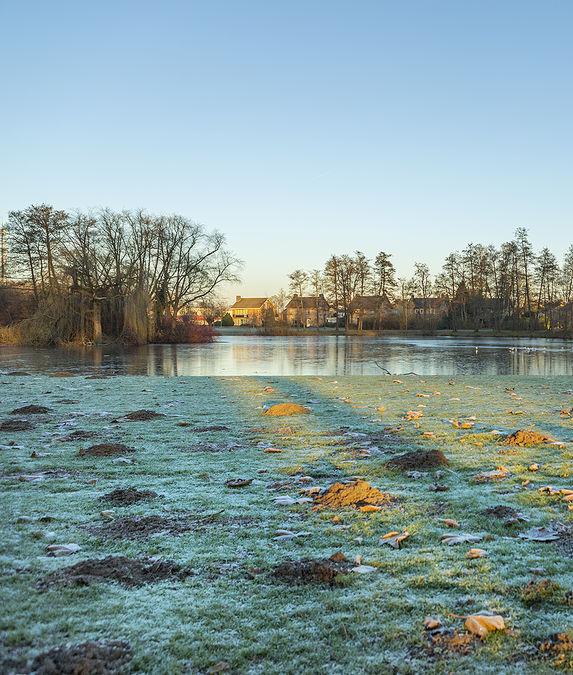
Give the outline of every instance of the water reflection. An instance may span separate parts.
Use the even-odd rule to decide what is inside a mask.
[[[291,338],[250,336],[223,336],[210,345],[154,345],[125,349],[106,347],[91,349],[37,349],[7,346],[0,346],[0,371],[24,370],[38,372],[71,371],[85,373],[109,372],[119,374],[172,376],[201,375],[379,375],[384,368],[392,373],[414,372],[422,375],[499,374],[528,375],[573,375],[573,344],[567,341],[538,339],[483,338],[361,337],[310,336]]]

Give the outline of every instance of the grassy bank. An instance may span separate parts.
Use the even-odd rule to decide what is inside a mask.
[[[361,673],[386,672],[548,672],[573,666],[573,654],[549,636],[572,629],[573,518],[563,495],[540,488],[573,488],[571,469],[573,431],[571,378],[390,378],[152,378],[120,377],[103,379],[3,376],[1,380],[0,422],[23,421],[24,431],[0,431],[3,611],[0,620],[0,671],[25,672],[34,657],[56,646],[94,640],[120,640],[128,643],[125,669],[144,672]],[[65,583],[70,565],[113,555],[138,560],[147,555],[175,562],[186,570],[185,574],[140,586],[82,578],[81,585]],[[312,502],[277,504],[277,497],[303,498],[306,490],[359,476],[392,497],[377,512],[350,508],[314,510]],[[345,572],[332,584],[279,577],[273,570],[284,561],[328,558],[337,551],[370,567],[369,573]],[[507,629],[481,640],[466,632],[462,617],[485,610],[504,616]],[[385,464],[402,453],[441,450],[450,463],[434,468],[413,465],[405,472]],[[532,427],[565,445],[505,446],[501,440],[514,429]],[[126,486],[158,493],[134,503],[101,501],[103,496]],[[263,406],[292,401],[309,407],[311,413],[293,417],[268,417]],[[78,451],[102,443],[121,443],[136,451],[107,456],[78,455]],[[47,557],[46,545],[76,543],[82,550],[66,557]],[[397,549],[380,542],[383,534],[408,530],[409,536]],[[541,526],[556,534],[552,541],[541,542],[520,537]],[[138,409],[152,410],[164,416],[133,422],[122,416]],[[479,538],[451,546],[441,542],[443,536],[465,534]],[[425,617],[438,617],[446,631],[433,633],[424,629]],[[9,412],[31,404],[49,407],[46,413]],[[253,481],[241,487],[228,487],[226,481],[241,478]],[[467,559],[471,547],[484,549],[486,557]],[[501,465],[507,469],[496,480],[487,475]]]

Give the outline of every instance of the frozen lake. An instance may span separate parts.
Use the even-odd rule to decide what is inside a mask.
[[[151,345],[127,349],[107,346],[87,349],[46,349],[6,346],[0,346],[0,373],[21,370],[29,372],[71,371],[80,374],[98,373],[171,376],[208,375],[379,375],[387,371],[393,374],[412,372],[423,375],[450,375],[473,374],[498,375],[573,375],[573,341],[519,338],[391,337],[322,336],[272,337],[224,335],[211,345]]]

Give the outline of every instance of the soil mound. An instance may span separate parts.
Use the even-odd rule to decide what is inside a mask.
[[[367,481],[361,480],[357,480],[347,483],[337,482],[328,487],[325,491],[315,497],[315,505],[321,508],[327,508],[334,509],[348,507],[360,508],[369,505],[377,506],[391,503],[394,499],[391,495],[382,492],[376,488],[372,487]]]
[[[26,420],[7,420],[0,423],[0,431],[6,431],[11,432],[24,431],[29,430],[34,428],[30,422]]]
[[[273,575],[283,581],[295,584],[315,583],[333,586],[340,582],[340,575],[349,573],[354,564],[345,560],[334,560],[330,558],[328,559],[304,559],[296,561],[285,561],[274,568]]]
[[[146,421],[151,420],[162,417],[165,417],[165,415],[151,410],[144,409],[140,410],[134,411],[127,414],[120,419],[131,421]]]
[[[281,403],[270,406],[264,413],[267,416],[290,416],[295,415],[308,414],[311,412],[309,408],[295,403]]]
[[[452,654],[466,655],[470,653],[474,647],[477,639],[469,633],[441,627],[428,633],[428,641],[427,650],[430,656],[437,658]]]
[[[410,470],[414,469],[421,470],[437,468],[448,465],[449,461],[441,450],[418,450],[420,451],[409,452],[395,457],[386,462],[385,466],[393,469],[406,470]]]
[[[91,641],[69,646],[60,646],[38,655],[32,662],[31,671],[37,675],[105,675],[117,673],[127,665],[133,657],[131,647],[128,642],[114,640],[110,641]]]
[[[130,516],[116,519],[105,525],[92,526],[88,527],[89,531],[100,536],[116,539],[125,538],[131,539],[142,538],[161,533],[172,534],[180,534],[193,529],[193,523],[188,519],[184,517],[167,517],[156,515],[149,515],[147,516]]]
[[[505,437],[503,444],[508,446],[529,447],[546,444],[553,442],[552,438],[542,433],[531,430],[518,430]]]
[[[21,407],[13,410],[8,414],[13,415],[21,415],[44,414],[50,412],[50,409],[44,406],[32,405]]]
[[[87,456],[102,457],[125,454],[132,453],[136,450],[123,444],[117,443],[104,443],[90,446],[89,448],[81,449],[78,453],[79,456]]]
[[[497,506],[490,507],[484,510],[482,514],[498,519],[502,520],[511,519],[519,519],[521,515],[520,513],[511,507],[504,505],[495,505]]]
[[[149,558],[139,558],[135,559],[124,556],[109,556],[102,559],[89,559],[55,571],[47,575],[38,586],[42,590],[55,586],[88,586],[94,583],[105,582],[116,582],[128,587],[136,587],[151,583],[155,583],[166,580],[183,580],[192,574],[192,570],[183,567],[172,561]]]
[[[540,657],[553,660],[553,665],[566,668],[573,666],[573,638],[570,633],[562,632],[551,635],[540,643],[536,648]]]
[[[154,499],[159,496],[156,492],[149,490],[140,491],[135,488],[127,487],[129,488],[119,488],[100,497],[100,500],[108,502],[116,506],[122,506],[131,505],[143,501]]]

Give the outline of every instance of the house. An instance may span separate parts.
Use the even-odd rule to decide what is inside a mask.
[[[351,322],[354,325],[360,330],[363,328],[370,329],[379,329],[383,327],[384,319],[392,313],[393,309],[392,304],[386,295],[374,295],[370,296],[356,295],[350,304]]]
[[[316,296],[299,296],[295,294],[285,307],[284,313],[284,319],[289,326],[310,327],[320,327],[326,325],[329,312],[330,306],[323,294]]]
[[[234,304],[230,307],[229,312],[233,320],[235,325],[262,326],[268,317],[272,315],[273,321],[275,313],[274,306],[268,297],[254,298],[244,298],[238,295]]]
[[[444,315],[448,312],[448,303],[446,299],[438,297],[420,298],[411,297],[414,313],[417,316],[425,316],[440,317]]]

